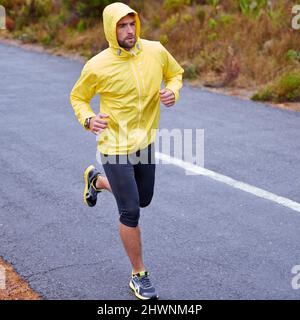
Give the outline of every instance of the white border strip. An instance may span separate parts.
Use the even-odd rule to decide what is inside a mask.
[[[182,168],[195,174],[206,176],[214,180],[224,183],[237,189],[239,189],[259,197],[276,203],[289,208],[295,211],[300,212],[300,204],[287,198],[279,196],[270,192],[264,190],[242,182],[236,180],[224,175],[215,172],[193,164],[184,161],[170,156],[159,152],[155,152],[155,158]]]

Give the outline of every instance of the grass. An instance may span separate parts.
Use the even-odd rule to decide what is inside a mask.
[[[287,101],[292,102],[300,102],[300,70],[296,72],[287,73],[282,76],[271,84],[262,89],[252,96],[252,99],[258,101],[262,101],[285,102]]]
[[[125,1],[140,13],[142,25],[142,37],[154,40],[160,40],[184,67],[186,79],[197,79],[199,83],[213,86],[236,87],[240,88],[255,87],[263,87],[253,98],[266,100],[297,101],[297,90],[290,86],[290,79],[296,79],[300,69],[300,54],[299,50],[300,36],[300,30],[296,31],[291,28],[292,8],[297,2],[296,0],[279,0],[270,2],[263,0],[257,1],[257,6],[253,7],[251,0],[200,0],[163,0],[151,1],[130,0]],[[102,27],[101,8],[111,1],[104,1],[96,0],[90,3],[93,8],[89,7],[88,2],[69,0],[17,0],[13,1],[5,0],[0,1],[7,9],[9,31],[1,31],[0,36],[11,37],[27,42],[36,42],[48,47],[63,48],[69,51],[79,53],[89,58],[107,46]],[[296,70],[292,75],[290,70]]]

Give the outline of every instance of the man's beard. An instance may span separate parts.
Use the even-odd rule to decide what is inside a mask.
[[[129,40],[130,39],[125,39],[121,41],[119,40],[118,42],[120,46],[121,47],[125,49],[130,49],[135,46],[136,40],[136,39],[134,36],[133,38]],[[128,42],[130,41],[131,43]],[[132,41],[134,42],[131,42]]]

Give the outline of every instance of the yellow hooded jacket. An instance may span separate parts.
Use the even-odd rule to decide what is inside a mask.
[[[182,86],[182,76],[183,70],[173,57],[159,42],[140,39],[140,21],[137,13],[125,4],[117,2],[107,6],[103,12],[103,20],[105,36],[110,46],[92,58],[85,64],[80,77],[73,88],[70,97],[70,101],[76,116],[83,127],[86,118],[96,116],[90,105],[90,101],[95,94],[100,94],[101,113],[109,114],[108,127],[99,135],[98,148],[101,153],[108,154],[128,154],[144,148],[155,140],[156,129],[158,129],[160,114],[160,100],[159,91],[163,79],[166,87],[174,92],[176,101],[179,97],[179,90]],[[134,13],[136,22],[136,46],[129,51],[119,46],[116,33],[116,25],[118,21],[129,13]]]

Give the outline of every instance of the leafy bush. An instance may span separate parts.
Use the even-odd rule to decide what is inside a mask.
[[[208,3],[213,6],[216,7],[219,3],[221,1],[217,0],[209,0]]]
[[[167,19],[163,25],[163,28],[167,30],[165,31],[172,31],[178,23],[179,16],[175,14],[173,15],[172,15]]]
[[[192,2],[189,0],[165,0],[163,4],[163,7],[168,11],[178,11],[183,8],[187,5],[188,5]]]
[[[292,50],[293,49],[289,50],[288,51],[286,54],[287,59],[296,61],[300,61],[300,51]]]
[[[82,20],[81,19],[77,25],[77,31],[82,32],[86,30],[86,22]]]
[[[41,40],[42,44],[46,46],[49,46],[47,45],[51,44],[52,39],[50,35],[48,35],[44,36]]]
[[[205,11],[200,7],[202,6],[197,6],[196,11],[196,16],[199,22],[202,27],[205,21],[206,14]]]
[[[2,0],[0,2],[7,10],[8,14],[11,18],[15,19],[16,25],[16,30],[21,29],[26,26],[29,26],[30,24],[38,22],[40,18],[44,17],[48,17],[52,12],[53,6],[52,0],[26,0],[12,1]]]
[[[254,16],[258,16],[263,8],[268,7],[266,6],[270,3],[269,2],[268,0],[239,0],[239,2],[240,8],[243,14],[247,16],[253,15]]]
[[[192,79],[196,79],[197,77],[197,69],[195,65],[193,64],[191,64],[189,65],[184,68],[184,78],[192,80]]]
[[[216,29],[217,25],[217,21],[215,19],[211,18],[210,18],[208,22],[209,27],[212,29]]]
[[[272,93],[272,90],[268,89],[270,88],[265,88],[254,94],[251,98],[252,100],[257,101],[273,101],[275,98]]]
[[[84,17],[99,17],[105,7],[106,6],[116,1],[112,0],[92,0],[88,1],[76,0],[62,0],[63,5],[69,10],[74,12],[75,11],[79,16]]]
[[[234,21],[234,17],[231,15],[226,14],[222,14],[220,17],[220,21],[223,25],[227,25],[232,23]]]
[[[153,28],[159,28],[161,25],[161,21],[159,16],[155,16],[152,18],[151,25]]]
[[[184,14],[182,17],[182,18],[185,23],[189,23],[189,22],[193,21],[193,17],[189,14]]]
[[[261,90],[252,96],[252,99],[258,101],[266,101],[283,102],[288,101],[292,102],[296,101],[300,101],[300,73],[287,73],[274,83]]]
[[[208,36],[208,40],[213,41],[215,41],[219,38],[218,33],[214,32],[212,34],[211,32]]]
[[[37,20],[42,17],[48,17],[52,10],[52,0],[26,0],[26,1],[22,8],[21,15],[27,17],[31,19]]]
[[[169,39],[167,35],[165,34],[164,34],[160,36],[160,39],[159,39],[162,44],[165,45],[168,43]]]
[[[14,0],[16,1],[8,0],[0,0],[0,5],[4,6],[7,11],[10,12],[14,12],[16,10],[20,9],[20,7],[26,3],[26,0]]]
[[[40,18],[40,22],[41,22],[43,26],[44,27],[40,29],[40,32],[44,31],[46,34],[47,35],[43,38],[42,39],[42,43],[46,45],[47,45],[51,44],[52,40],[54,40],[57,34],[61,28],[63,24],[63,21],[62,21],[60,16],[58,15],[50,15],[52,16]]]
[[[288,73],[281,78],[277,86],[279,100],[282,96],[283,99],[286,95],[288,99],[288,100],[293,101],[296,97],[300,98],[300,73]]]

